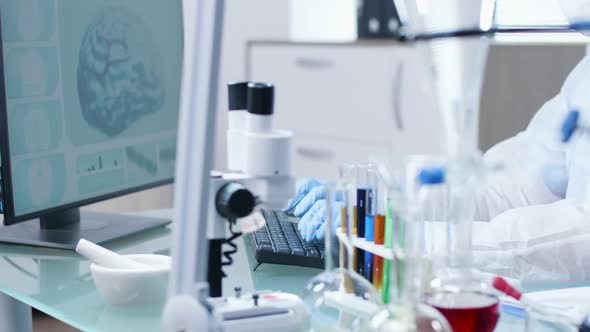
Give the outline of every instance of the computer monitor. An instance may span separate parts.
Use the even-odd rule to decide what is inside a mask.
[[[9,226],[0,229],[0,241],[72,249],[81,237],[100,243],[165,224],[166,220],[79,212],[81,206],[172,182],[174,176],[183,48],[182,0],[115,0],[95,1],[65,0],[0,0],[1,35],[0,108],[0,150],[4,223]],[[22,223],[34,219],[41,221]]]

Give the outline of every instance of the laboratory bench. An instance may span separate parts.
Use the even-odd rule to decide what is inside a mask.
[[[17,326],[19,332],[31,332],[31,307],[43,312],[74,327],[84,331],[160,331],[160,320],[163,304],[158,305],[134,307],[118,307],[109,305],[103,300],[95,287],[89,271],[90,263],[71,251],[1,244],[0,249],[0,325],[0,331],[10,331]],[[266,264],[261,265],[253,272],[256,263],[253,257],[253,250],[242,239],[238,239],[238,252],[234,258],[234,265],[224,268],[229,277],[224,279],[223,286],[225,295],[232,295],[234,287],[240,286],[244,292],[256,290],[279,290],[299,294],[308,280],[321,271],[316,269]],[[168,227],[154,230],[109,243],[108,247],[123,254],[151,253],[168,254],[171,241],[171,229]],[[518,331],[523,329],[524,324],[522,320],[516,317],[503,314],[496,331]],[[142,215],[154,217],[171,218],[172,210],[168,209],[141,213]]]

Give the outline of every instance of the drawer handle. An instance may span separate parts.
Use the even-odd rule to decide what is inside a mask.
[[[331,151],[312,148],[301,147],[297,147],[296,151],[298,155],[309,159],[324,160],[332,159],[333,158],[333,154]]]
[[[403,60],[397,67],[395,75],[393,82],[392,103],[393,116],[397,127],[399,131],[403,131],[404,127],[401,107],[403,106],[401,104],[403,82],[404,76],[404,65]]]
[[[325,70],[330,68],[333,66],[333,62],[329,60],[325,59],[317,59],[301,57],[297,57],[295,61],[296,65],[296,66],[310,70]]]

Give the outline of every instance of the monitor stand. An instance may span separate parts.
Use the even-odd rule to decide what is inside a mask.
[[[170,223],[170,220],[128,215],[91,212],[80,212],[79,208],[72,209],[44,216],[39,219],[29,221],[0,228],[0,243],[20,244],[52,248],[69,249],[75,249],[76,245],[81,238],[97,243],[103,243],[155,228],[162,227]]]

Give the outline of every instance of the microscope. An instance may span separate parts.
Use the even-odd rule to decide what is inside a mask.
[[[215,132],[224,0],[183,0],[184,42],[184,56],[176,167],[174,213],[171,253],[172,257],[172,269],[169,280],[169,296],[163,313],[162,322],[164,331],[297,331],[303,330],[307,319],[307,312],[298,296],[282,293],[242,294],[238,289],[233,297],[222,298],[221,281],[223,277],[222,266],[231,262],[232,251],[223,252],[224,243],[230,245],[243,232],[251,232],[264,225],[262,217],[257,217],[256,205],[262,202],[269,208],[281,208],[293,194],[295,185],[290,166],[292,133],[272,129],[274,90],[272,85],[250,83],[237,88],[240,99],[233,100],[232,89],[230,84],[230,108],[238,101],[235,112],[244,112],[244,104],[249,112],[230,114],[230,127],[228,135],[229,168],[239,172],[224,174],[211,172]]]

